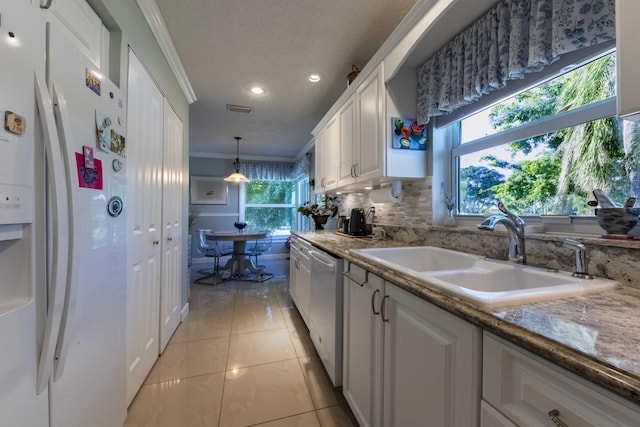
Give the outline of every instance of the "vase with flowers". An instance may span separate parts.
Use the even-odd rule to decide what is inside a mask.
[[[234,226],[238,231],[240,234],[244,233],[244,229],[247,227],[247,223],[243,221],[236,221],[235,223],[234,221]]]
[[[326,196],[322,205],[318,203],[311,204],[309,201],[305,203],[296,210],[302,214],[302,215],[313,218],[315,225],[315,230],[323,230],[326,223],[329,218],[335,217],[338,211],[338,206],[336,202],[336,197]]]

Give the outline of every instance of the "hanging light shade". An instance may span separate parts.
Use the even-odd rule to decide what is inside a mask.
[[[240,167],[239,154],[239,141],[243,138],[239,137],[234,137],[236,140],[237,151],[237,155],[235,161],[234,160],[235,173],[233,173],[224,179],[224,181],[239,183],[242,182],[249,182],[250,180],[246,177],[239,171]]]

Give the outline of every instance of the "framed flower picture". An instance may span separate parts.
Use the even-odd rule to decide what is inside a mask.
[[[191,204],[203,204],[224,205],[228,205],[228,183],[224,181],[224,178],[219,177],[191,176],[190,184],[191,188],[190,194],[191,198]]]

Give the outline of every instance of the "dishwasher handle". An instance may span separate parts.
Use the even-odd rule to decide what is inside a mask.
[[[323,266],[330,271],[334,271],[336,267],[336,260],[321,252],[313,250],[309,250],[308,255],[315,261],[319,263]]]

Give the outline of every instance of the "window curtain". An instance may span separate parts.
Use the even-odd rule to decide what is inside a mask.
[[[240,166],[240,172],[251,180],[268,181],[287,181],[300,179],[308,174],[310,166],[309,161],[309,156],[305,155],[304,157],[294,164],[290,163],[259,163],[243,162]]]
[[[292,174],[292,178],[295,180],[299,180],[309,176],[310,168],[310,154],[307,153],[298,161],[294,164]]]
[[[426,124],[430,117],[442,115],[475,101],[490,92],[504,87],[509,80],[522,79],[525,74],[539,71],[556,60],[563,54],[610,40],[615,39],[615,0],[503,0],[471,26],[458,35],[417,69],[418,85],[417,120]]]
[[[240,170],[245,176],[251,180],[268,181],[282,181],[291,180],[293,175],[293,164],[289,163],[257,163],[243,162],[240,166]]]

